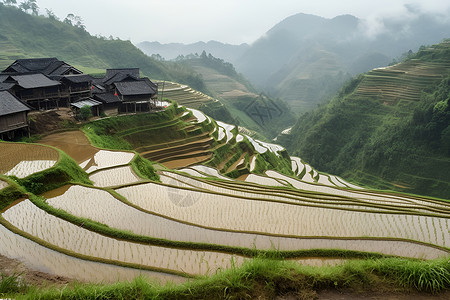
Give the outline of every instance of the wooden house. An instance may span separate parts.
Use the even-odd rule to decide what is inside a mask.
[[[157,86],[151,82],[148,78],[141,78],[139,68],[127,68],[123,69],[107,69],[105,77],[101,79],[94,80],[94,90],[93,97],[111,108],[113,107],[117,107],[118,111],[127,113],[131,112],[135,113],[136,112],[148,111],[152,108],[153,100],[157,94]]]
[[[68,102],[72,103],[80,100],[88,98],[92,96],[92,83],[93,79],[90,75],[82,74],[75,75],[66,75],[59,78],[59,80],[61,83],[61,95],[68,95]]]
[[[59,107],[61,98],[68,97],[68,93],[62,94],[60,90],[60,82],[51,79],[40,73],[34,74],[9,75],[2,83],[11,85],[9,91],[21,100],[25,102],[34,109],[47,109]]]
[[[14,137],[17,133],[21,131],[23,132],[28,130],[27,114],[30,109],[27,105],[22,102],[17,98],[7,91],[0,91],[0,138],[3,139],[9,138],[10,139]]]

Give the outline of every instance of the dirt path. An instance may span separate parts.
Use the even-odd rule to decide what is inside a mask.
[[[9,276],[14,275],[18,275],[28,284],[39,286],[43,287],[52,285],[56,286],[65,285],[71,282],[74,282],[74,280],[69,278],[64,277],[50,274],[29,269],[23,265],[20,261],[13,259],[0,255],[0,273],[5,274]]]

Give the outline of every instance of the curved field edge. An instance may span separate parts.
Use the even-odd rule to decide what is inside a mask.
[[[291,202],[285,202],[281,200],[277,200],[261,199],[257,197],[239,197],[251,200],[259,200],[298,205],[315,207],[330,208],[341,210],[364,212],[364,210],[356,209],[333,207],[328,207],[319,201],[325,199],[337,201],[342,201],[351,202],[356,206],[363,206],[367,207],[392,209],[397,206],[398,211],[389,211],[383,212],[389,214],[405,214],[427,216],[439,217],[439,215],[431,213],[419,213],[406,210],[407,206],[403,206],[376,204],[371,204],[351,197],[332,194],[318,191],[302,190],[287,186],[264,186],[260,184],[242,181],[236,181],[232,182],[217,178],[211,177],[205,178],[197,177],[175,170],[167,170],[165,172],[177,174],[211,185],[236,191],[248,191],[248,189],[253,189],[252,192],[256,195],[270,195],[273,193],[278,193],[283,192],[286,199],[299,200],[294,197],[309,197],[301,200],[304,202],[295,203]],[[228,195],[226,194],[209,190],[200,189],[189,183],[184,184],[193,187],[176,187],[182,189],[193,190],[220,195]],[[408,197],[412,199],[438,204],[442,204],[442,201],[435,200],[428,198]],[[374,190],[364,190],[365,194],[375,193],[380,195],[393,196],[398,196],[401,194],[391,193],[380,193]],[[352,193],[363,194],[360,190],[354,190],[337,187],[331,187],[334,189],[354,192]],[[136,185],[141,183],[131,183],[133,184],[123,185],[121,187]],[[168,186],[175,187],[168,184],[164,184]],[[317,186],[322,187],[322,185]]]
[[[317,291],[328,289],[362,291],[375,291],[379,288],[390,289],[398,293],[399,289],[406,293],[414,291],[433,293],[445,292],[450,286],[450,260],[444,259],[423,262],[393,258],[350,261],[342,265],[331,267],[310,267],[287,261],[274,260],[269,258],[259,257],[254,259],[246,261],[242,266],[220,271],[212,276],[195,279],[179,285],[169,284],[162,285],[157,283],[147,281],[144,277],[140,277],[131,282],[123,282],[110,285],[78,284],[62,288],[26,288],[21,294],[14,290],[8,294],[17,299],[25,298],[54,299],[58,298],[71,299],[197,299],[253,299],[261,296],[265,299],[273,299],[279,296],[289,294],[297,295],[304,299],[314,298]]]
[[[393,257],[396,256],[377,253],[353,250],[335,249],[313,249],[291,250],[282,251],[273,249],[269,250],[263,250],[252,248],[205,243],[200,243],[184,241],[177,241],[134,234],[128,231],[110,227],[101,223],[88,219],[75,216],[63,210],[55,208],[49,205],[41,197],[32,196],[30,199],[34,205],[50,214],[76,225],[105,236],[127,241],[141,243],[156,246],[181,249],[211,251],[241,255],[247,257],[267,256],[276,253],[279,258],[285,259],[311,257],[360,258],[370,258]],[[113,191],[100,188],[95,189],[108,191],[114,197],[125,204],[144,212],[159,216],[177,222],[202,228],[213,230],[240,233],[247,233],[278,237],[316,239],[343,240],[367,240],[408,242],[426,246],[445,251],[450,253],[450,249],[443,247],[418,241],[398,238],[344,237],[293,236],[251,232],[212,228],[205,226],[200,226],[147,211],[130,203],[122,196]]]
[[[78,165],[73,159],[60,149],[48,145],[38,144],[21,143],[19,144],[34,145],[50,148],[54,150],[58,153],[58,158],[55,164],[49,168],[32,174],[24,178],[19,178],[15,176],[8,176],[10,184],[13,188],[17,188],[17,185],[22,186],[26,191],[35,194],[41,194],[64,185],[70,182],[86,184],[92,184],[87,175]],[[17,183],[16,185],[11,185],[11,181]],[[17,196],[14,200],[18,198]],[[5,178],[6,176],[1,177]]]

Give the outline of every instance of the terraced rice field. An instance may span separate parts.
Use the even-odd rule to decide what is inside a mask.
[[[102,187],[108,187],[121,185],[134,183],[142,180],[135,174],[130,166],[124,166],[122,167],[117,167],[112,169],[102,170],[93,174],[88,177],[93,182],[95,186]]]
[[[184,273],[195,275],[207,274],[215,271],[219,268],[229,268],[234,261],[239,266],[243,261],[242,257],[216,252],[187,250],[153,246],[110,238],[85,229],[65,221],[47,213],[34,205],[29,200],[25,200],[8,209],[3,215],[4,219],[19,229],[54,246],[74,252],[85,256],[103,259],[110,262],[119,261],[138,267],[148,267],[161,270],[180,270]]]
[[[194,109],[178,113],[174,119],[159,126],[152,124],[124,130],[116,134],[128,141],[137,141],[134,149],[143,156],[164,165],[159,167],[160,183],[137,177],[130,165],[136,153],[129,152],[101,150],[91,146],[84,154],[71,153],[88,174],[94,186],[68,185],[43,194],[47,208],[32,197],[12,204],[1,214],[0,239],[0,253],[12,257],[18,257],[32,267],[83,280],[97,281],[101,280],[129,279],[141,273],[166,280],[180,281],[185,276],[211,274],[220,269],[241,264],[247,257],[241,255],[252,249],[290,251],[293,260],[310,264],[337,264],[343,261],[335,258],[301,257],[300,251],[320,249],[352,250],[423,259],[431,259],[450,256],[450,204],[439,200],[363,189],[333,175],[320,173],[296,156],[286,160],[292,169],[291,177],[269,169],[257,174],[251,173],[266,155],[281,160],[286,156],[282,147],[256,140],[231,125],[214,121],[199,111]],[[26,145],[37,147],[6,168],[2,165],[4,174],[23,161],[32,160],[58,160],[59,153],[51,148],[35,145]],[[158,135],[162,129],[166,135],[155,144],[142,142]],[[238,170],[241,181],[229,178],[231,172]],[[61,210],[73,218],[71,223],[61,216]],[[226,146],[217,162],[216,150]],[[180,134],[171,134],[169,130],[180,130]],[[65,146],[71,152],[77,145]],[[0,180],[0,189],[8,183]],[[217,167],[201,165],[208,162]],[[10,144],[0,143],[0,149]],[[80,145],[87,142],[80,137]]]
[[[394,104],[401,100],[412,101],[418,101],[422,90],[431,84],[439,82],[442,78],[442,74],[446,74],[450,69],[450,63],[446,62],[433,62],[423,61],[419,59],[411,59],[399,64],[388,67],[375,69],[369,72],[353,94],[353,97],[361,98],[362,97],[368,97],[382,99],[385,103]]]
[[[214,99],[198,91],[191,89],[189,86],[167,81],[163,83],[161,82],[158,83],[158,94],[165,98],[175,101],[180,105],[186,106],[190,108],[197,108],[203,104],[211,101],[215,101]]]
[[[181,282],[185,280],[183,277],[159,272],[154,272],[118,266],[110,264],[100,263],[77,258],[49,249],[15,233],[0,225],[0,252],[6,256],[20,261],[28,268],[56,275],[61,275],[82,281],[99,283],[104,282],[130,281],[138,276],[146,276],[152,278],[158,278],[165,281]]]
[[[133,158],[134,158],[135,154],[130,152],[125,152],[113,151],[101,150],[95,153],[94,157],[87,161],[80,164],[88,167],[86,171],[88,173],[98,170],[117,166],[129,164]]]
[[[188,191],[164,185],[149,183],[116,190],[131,202],[147,211],[189,223],[211,228],[250,232],[266,233],[275,235],[294,236],[361,237],[367,236],[374,237],[404,238],[447,247],[450,240],[448,229],[450,224],[448,218],[442,217],[433,217],[404,214],[370,213],[356,210],[351,211],[352,205],[346,210],[332,208],[306,206],[290,200],[283,202],[274,202],[276,197],[271,197],[272,201],[255,196],[251,199],[247,199],[233,195],[216,194],[199,191]],[[409,232],[409,228],[418,228],[413,232]],[[389,209],[380,209],[379,212],[385,212]]]
[[[56,163],[59,158],[59,153],[53,148],[32,144],[8,143],[2,142],[0,145],[0,173],[8,176],[13,175],[22,178],[26,177],[36,172],[42,171],[51,167]]]

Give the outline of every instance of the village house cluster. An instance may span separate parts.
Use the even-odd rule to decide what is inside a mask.
[[[56,58],[36,58],[32,59],[18,59],[0,73],[0,139],[6,137],[11,138],[19,131],[26,131],[28,127],[27,118],[28,111],[56,109],[62,107],[69,107],[76,112],[84,106],[90,107],[94,115],[106,114],[111,115],[123,112],[130,113],[148,111],[155,108],[157,102],[158,86],[145,77],[141,78],[139,68],[107,69],[104,78],[95,78],[82,72],[76,68]]]

